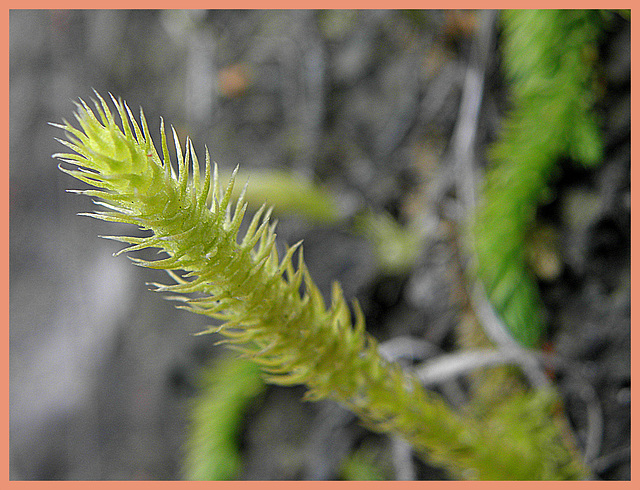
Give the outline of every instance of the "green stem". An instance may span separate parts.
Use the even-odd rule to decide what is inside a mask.
[[[113,99],[123,129],[117,125],[108,105],[99,95],[95,113],[83,101],[76,114],[81,131],[66,123],[60,126],[70,134],[69,141],[60,140],[75,152],[54,155],[71,167],[61,166],[63,171],[95,188],[77,192],[95,197],[108,211],[87,214],[102,220],[133,224],[151,233],[145,237],[109,237],[129,244],[124,253],[151,247],[160,249],[167,257],[151,261],[132,258],[137,265],[168,270],[175,283],[170,285],[155,284],[156,290],[172,293],[184,308],[221,321],[220,325],[207,331],[221,333],[224,342],[261,366],[270,381],[282,385],[305,384],[308,400],[332,399],[352,409],[372,430],[400,434],[428,461],[442,465],[458,478],[500,479],[580,478],[585,472],[553,432],[523,445],[522,440],[512,440],[504,430],[457,414],[437,394],[425,391],[416,378],[381,357],[374,339],[366,333],[364,317],[356,301],[353,305],[354,319],[337,282],[328,308],[305,266],[299,244],[287,249],[281,260],[276,249],[274,228],[263,208],[254,215],[242,240],[237,237],[246,208],[241,195],[234,207],[230,200],[236,173],[223,191],[218,182],[217,166],[211,171],[207,152],[203,177],[193,146],[188,139],[184,155],[174,131],[179,172],[172,169],[163,125],[161,126],[163,160],[154,148],[143,113],[138,125],[125,103]],[[535,445],[553,446],[555,453],[538,450]],[[213,200],[207,200],[213,187]],[[297,252],[297,267],[292,261]]]

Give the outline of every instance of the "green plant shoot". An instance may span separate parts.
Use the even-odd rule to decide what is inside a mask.
[[[276,247],[275,225],[270,222],[270,213],[264,206],[255,213],[241,239],[238,234],[247,206],[242,193],[235,204],[230,200],[236,177],[235,171],[226,187],[220,186],[217,165],[211,166],[208,150],[202,167],[188,138],[184,154],[174,129],[172,133],[177,157],[177,173],[172,164],[162,121],[160,154],[155,148],[142,110],[139,124],[125,103],[112,98],[117,117],[98,93],[94,111],[81,100],[76,113],[79,129],[66,122],[58,126],[69,134],[68,140],[58,140],[74,152],[56,154],[62,171],[92,187],[74,192],[92,197],[105,210],[82,214],[102,220],[135,225],[146,232],[148,236],[106,236],[129,245],[118,253],[157,248],[165,255],[154,261],[130,256],[136,265],[169,271],[173,284],[152,284],[157,291],[169,293],[183,308],[218,320],[220,324],[205,331],[221,334],[225,343],[262,367],[268,381],[283,385],[306,384],[306,400],[332,399],[353,410],[368,427],[381,432],[393,432],[405,438],[425,460],[444,467],[457,479],[561,479],[583,478],[588,472],[552,427],[540,432],[524,418],[520,429],[532,437],[512,439],[505,427],[483,424],[453,411],[437,393],[425,391],[418,380],[381,356],[375,340],[365,331],[364,316],[357,302],[353,302],[353,315],[337,282],[328,308],[304,263],[300,243],[286,249],[281,259]],[[555,398],[543,392],[530,394],[544,406],[543,415],[551,412]]]

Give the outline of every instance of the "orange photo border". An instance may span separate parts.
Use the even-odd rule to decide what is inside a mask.
[[[9,480],[9,264],[9,43],[9,11],[13,9],[87,9],[87,3],[78,1],[22,1],[8,0],[1,14],[4,36],[4,48],[2,52],[2,84],[4,96],[0,100],[2,113],[0,134],[6,162],[0,175],[1,194],[4,198],[0,207],[0,223],[2,227],[1,257],[3,316],[0,324],[6,325],[1,342],[4,354],[0,394],[3,398],[2,409],[3,430],[0,451],[0,483],[5,483],[15,488],[33,488],[43,485],[62,488],[81,488],[87,482],[26,482]],[[225,490],[287,490],[302,487],[317,490],[344,488],[351,490],[385,490],[397,485],[407,488],[456,489],[468,485],[475,489],[513,488],[514,482],[338,482],[269,481],[263,482],[120,482],[103,481],[93,483],[101,487],[116,485],[120,488],[166,488],[177,485],[188,485],[192,488],[210,488],[214,485]],[[342,8],[357,9],[390,8],[389,4],[380,0],[332,1],[327,0],[306,2],[302,5],[291,0],[263,2],[252,0],[240,0],[233,3],[235,8],[259,9]],[[473,1],[437,2],[407,0],[392,4],[394,8],[420,9],[427,8],[457,8],[461,9],[490,8],[502,9],[515,7],[514,2],[496,1],[483,5]],[[110,2],[96,2],[90,8],[133,8],[148,9],[175,8],[175,3],[164,1],[128,1],[115,0]],[[516,6],[521,8],[602,8],[604,2],[555,1],[538,1]],[[613,485],[632,488],[635,474],[632,457],[632,472],[631,481],[619,482],[553,482],[544,490],[551,490],[577,484],[596,485]],[[632,118],[638,108],[637,99],[634,95],[637,82],[634,53],[638,52],[637,36],[632,28],[631,34],[632,70],[632,85],[631,100]],[[638,273],[638,266],[634,256],[634,247],[637,242],[637,216],[631,215],[631,270],[632,284]],[[226,2],[208,2],[197,0],[185,2],[180,8],[226,8]],[[634,420],[638,414],[632,402],[631,438],[632,452],[637,439]],[[637,363],[633,363],[634,354],[637,350],[636,336],[631,334],[632,362],[631,371],[634,378],[637,370]],[[631,198],[634,202],[637,194],[634,186],[638,171],[632,164],[631,169]],[[519,488],[534,488],[541,482],[518,482]],[[631,8],[632,1],[624,1],[615,6],[621,8]],[[631,288],[631,303],[638,299],[636,289]],[[635,161],[638,151],[632,144],[631,157]],[[631,327],[636,323],[636,315],[631,311]]]

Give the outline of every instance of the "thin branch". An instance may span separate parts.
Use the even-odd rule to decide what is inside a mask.
[[[479,369],[493,367],[508,364],[515,364],[519,365],[521,360],[521,352],[518,350],[498,350],[491,348],[485,349],[469,350],[446,354],[430,359],[418,367],[414,373],[424,386],[430,386],[437,385],[456,378],[470,373]]]
[[[477,370],[504,365],[516,365],[523,368],[530,367],[532,362],[540,363],[557,371],[563,371],[577,382],[579,386],[578,395],[586,405],[587,425],[583,453],[585,463],[593,465],[600,451],[603,431],[603,419],[602,408],[596,392],[592,385],[585,379],[577,375],[579,371],[574,364],[556,355],[539,352],[528,351],[522,348],[498,349],[486,349],[471,350],[442,355],[427,361],[418,367],[413,374],[426,386],[438,385]],[[546,386],[550,384],[549,380],[545,377]]]
[[[550,386],[551,382],[541,368],[538,361],[532,353],[520,347],[518,343],[514,340],[495,310],[489,302],[483,287],[478,281],[473,281],[471,293],[471,302],[477,317],[485,333],[494,343],[498,345],[501,351],[509,353],[514,356],[529,381],[533,386],[538,388]]]
[[[392,458],[395,471],[395,479],[399,481],[412,481],[416,480],[416,470],[412,458],[413,452],[410,444],[400,437],[394,436],[392,439]]]

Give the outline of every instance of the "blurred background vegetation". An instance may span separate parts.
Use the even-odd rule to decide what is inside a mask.
[[[92,89],[124,98],[132,109],[143,106],[155,138],[161,115],[183,138],[190,135],[199,154],[206,143],[214,160],[227,172],[238,164],[256,189],[273,196],[265,171],[276,172],[291,197],[278,212],[278,236],[288,244],[305,239],[305,259],[319,287],[327,294],[332,280],[341,281],[347,298],[358,297],[366,312],[368,329],[381,341],[411,337],[426,342],[430,354],[455,350],[461,329],[473,317],[465,287],[466,251],[461,244],[469,194],[460,186],[461,160],[481,179],[487,166],[485,150],[498,139],[511,101],[500,48],[503,31],[495,11],[239,11],[13,10],[10,15],[10,401],[11,479],[175,479],[184,477],[189,414],[194,398],[212,384],[214,393],[232,393],[215,406],[237,411],[220,438],[228,460],[218,478],[261,479],[439,479],[447,476],[414,459],[402,443],[367,432],[349,414],[331,403],[301,403],[302,390],[255,386],[238,396],[201,377],[221,353],[211,337],[193,337],[207,321],[179,310],[146,289],[145,282],[164,280],[164,275],[132,267],[126,259],[110,257],[119,247],[96,236],[112,234],[106,224],[74,216],[89,203],[63,192],[74,185],[49,156],[61,148],[53,139],[61,134],[45,123],[71,118],[76,98],[91,99]],[[578,167],[565,154],[546,199],[536,211],[537,225],[527,244],[529,261],[548,323],[547,346],[563,363],[553,372],[578,444],[588,453],[595,476],[605,479],[630,478],[630,21],[623,15],[611,12],[596,44],[595,110],[602,133],[602,162],[595,168]],[[453,404],[465,402],[465,384],[450,381],[438,387]],[[223,380],[233,379],[234,368],[221,361],[212,365],[226,369]],[[246,381],[253,371],[236,366]],[[310,189],[313,199],[294,199]]]

